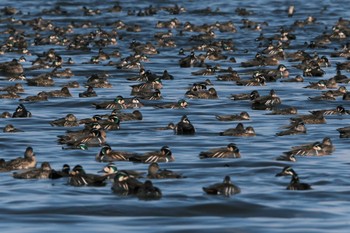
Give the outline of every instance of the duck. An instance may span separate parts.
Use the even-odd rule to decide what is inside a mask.
[[[101,176],[93,174],[89,174],[85,172],[85,171],[81,165],[76,165],[72,170],[69,175],[67,183],[72,186],[77,186],[75,187],[82,186],[105,186],[107,177],[105,176]]]
[[[280,161],[284,161],[295,162],[297,161],[294,154],[291,154],[287,153],[289,154],[284,154],[276,158],[276,160]]]
[[[182,175],[171,170],[165,169],[161,169],[158,163],[156,162],[152,162],[148,167],[148,171],[147,178],[150,179],[161,179],[180,178],[184,178]]]
[[[34,151],[32,147],[28,146],[25,151],[24,153],[24,157],[19,157],[6,162],[0,167],[0,172],[5,172],[15,170],[20,170],[34,168],[36,165],[36,157]]]
[[[333,94],[331,90],[329,90],[323,93],[321,94],[323,95],[312,97],[308,97],[308,100],[317,101],[325,100],[328,101],[333,101],[337,99],[333,96]]]
[[[61,138],[59,141],[62,144],[66,144],[69,146],[77,146],[81,144],[84,144],[89,147],[96,147],[104,145],[106,142],[106,133],[104,130],[100,129],[94,129],[94,128],[90,130],[88,134],[81,134],[74,136]]]
[[[79,98],[86,98],[93,97],[97,97],[97,93],[94,90],[92,86],[88,86],[86,91],[82,92],[78,94]]]
[[[349,138],[350,136],[350,126],[346,126],[346,127],[337,128],[336,130],[340,133],[339,137],[342,138]]]
[[[133,177],[124,172],[118,172],[115,176],[113,181],[114,181],[112,186],[111,189],[113,192],[119,195],[123,196],[136,195],[137,192],[143,183],[136,178]]]
[[[325,124],[326,122],[326,120],[324,116],[323,112],[315,112],[315,113],[304,115],[298,115],[297,117],[291,118],[290,117],[291,122],[298,122],[302,121],[305,124]]]
[[[204,192],[210,195],[222,195],[228,197],[232,195],[239,194],[241,191],[241,189],[236,185],[232,183],[230,176],[225,176],[223,182],[220,183],[216,183],[202,188]]]
[[[281,104],[281,100],[276,94],[274,89],[271,89],[268,96],[261,96],[257,98],[255,98],[252,102],[252,108],[255,109],[265,109],[277,106],[277,105]]]
[[[63,87],[59,90],[54,90],[46,92],[49,98],[67,98],[72,97],[72,96],[68,88],[69,87]]]
[[[241,78],[237,71],[232,71],[234,72],[230,72],[226,74],[223,74],[216,76],[216,80],[219,81],[240,81],[241,79]]]
[[[194,127],[188,118],[187,115],[183,115],[180,121],[175,125],[174,132],[177,135],[194,135],[196,131]]]
[[[292,147],[292,150],[283,153],[287,155],[292,154],[295,156],[322,156],[329,155],[336,150],[330,138],[328,137],[324,137],[322,141],[320,143],[319,141],[307,144]]]
[[[0,87],[0,91],[12,92],[17,93],[24,93],[24,89],[22,84],[20,83],[16,83],[16,84],[8,86],[1,88]]]
[[[212,87],[207,90],[203,89],[196,91],[190,90],[192,91],[187,91],[185,94],[186,97],[193,99],[218,99],[218,97],[217,92],[215,88]]]
[[[17,92],[8,91],[7,93],[1,94],[0,95],[0,99],[17,99],[21,97],[21,96],[16,93]]]
[[[342,105],[338,105],[335,109],[319,110],[312,111],[308,111],[314,115],[322,114],[323,115],[349,115],[350,113],[350,111],[349,110],[345,110],[345,109]]]
[[[132,91],[131,90],[131,95],[135,96],[136,95],[145,92],[157,89],[162,89],[163,87],[162,83],[160,79],[156,79],[156,80],[148,82],[146,82],[134,85],[131,85]]]
[[[113,180],[114,180],[115,176],[119,173],[124,173],[131,177],[136,178],[143,178],[143,176],[145,172],[141,172],[133,170],[118,170],[117,166],[112,162],[110,162],[106,165],[105,165],[101,171],[98,172],[103,173],[103,175],[108,177],[108,179]]]
[[[48,97],[49,97],[47,93],[48,92],[42,91],[38,93],[36,94],[38,95],[28,96],[27,97],[23,99],[19,99],[20,101],[25,102],[35,102],[44,101],[48,101]]]
[[[338,86],[340,87],[336,90],[330,90],[332,93],[334,97],[342,96],[347,92],[347,88],[344,86]]]
[[[160,189],[158,187],[154,186],[151,180],[146,180],[137,190],[136,195],[138,199],[143,200],[149,201],[152,200],[158,200],[162,198],[162,193]]]
[[[236,81],[236,85],[239,86],[266,86],[266,79],[261,75],[257,75],[259,76],[252,76],[254,77],[248,80],[240,80]]]
[[[180,67],[184,68],[193,67],[201,67],[203,64],[203,62],[197,57],[193,51],[189,55],[185,57],[180,59],[179,62]]]
[[[41,167],[39,168],[35,168],[28,170],[30,171],[20,172],[22,173],[15,172],[11,175],[15,178],[18,179],[48,179],[51,173],[51,169],[52,170],[49,162],[42,162]]]
[[[260,95],[258,91],[256,90],[251,91],[253,92],[247,93],[235,94],[231,94],[231,95],[230,99],[233,100],[253,100],[259,97],[260,97]]]
[[[98,109],[126,109],[127,107],[125,103],[125,99],[121,96],[119,94],[113,101],[109,101],[100,103],[93,103],[93,106],[95,106],[97,110]]]
[[[92,74],[88,79],[86,83],[85,84],[86,86],[90,86],[94,88],[112,88],[112,84],[110,83],[109,82],[107,78],[108,76],[108,74]]]
[[[12,114],[10,112],[6,111],[4,113],[3,111],[0,115],[0,118],[12,118]]]
[[[23,104],[19,104],[14,113],[12,114],[12,118],[25,118],[30,117],[32,116],[31,112],[27,110]]]
[[[224,131],[219,133],[220,136],[238,136],[247,137],[256,136],[255,129],[254,131],[253,127],[249,126],[245,128],[244,129],[244,125],[242,123],[238,123],[236,127],[234,128],[230,128]]]
[[[79,126],[78,120],[77,119],[75,115],[71,113],[70,113],[65,116],[65,117],[54,120],[50,122],[50,126],[68,127],[72,127]]]
[[[133,156],[137,156],[138,154],[130,152],[112,150],[111,146],[109,144],[105,144],[100,150],[100,152],[96,155],[95,160],[99,162],[103,162],[122,161],[129,161],[129,158]]]
[[[55,83],[50,74],[42,74],[38,76],[30,79],[26,79],[28,87],[29,86],[36,86],[45,87],[54,86],[55,84]]]
[[[70,166],[67,164],[63,164],[62,169],[58,171],[54,170],[56,169],[51,169],[51,173],[49,174],[49,178],[52,179],[57,179],[65,177],[69,177],[70,170]]]
[[[170,149],[168,146],[164,146],[158,151],[147,152],[141,155],[137,155],[129,157],[129,161],[136,162],[147,163],[158,162],[171,162],[175,161],[175,158],[174,158]]]
[[[107,119],[102,119],[97,122],[101,125],[101,129],[110,131],[111,130],[119,130],[120,128],[120,121],[117,115],[115,114],[110,114]]]
[[[200,159],[211,158],[241,158],[241,155],[239,150],[235,143],[229,143],[226,147],[216,148],[212,149],[208,151],[201,151],[199,155]]]
[[[15,128],[12,124],[8,124],[3,128],[3,132],[6,133],[11,133],[22,132],[24,131],[17,128]]]
[[[282,131],[278,133],[276,133],[276,136],[296,135],[299,134],[306,134],[307,132],[307,130],[303,121],[296,121],[298,122],[294,122],[289,126],[287,126],[287,130]]]
[[[123,121],[127,121],[142,120],[143,118],[143,117],[142,113],[138,110],[134,110],[134,111],[130,113],[124,112],[120,112],[120,110],[113,110],[112,113],[113,114],[117,117],[118,117],[121,122]]]
[[[298,111],[296,107],[286,107],[288,108],[278,109],[274,109],[270,112],[265,114],[268,115],[294,115],[298,113]]]
[[[181,100],[176,101],[178,102],[172,103],[157,104],[156,103],[155,108],[162,108],[179,109],[183,109],[188,107],[188,102],[184,99],[179,99]]]
[[[163,99],[163,97],[160,90],[158,89],[153,90],[155,91],[149,91],[141,92],[136,95],[137,98],[147,100],[159,100]]]
[[[301,183],[297,174],[290,166],[285,166],[281,172],[276,174],[276,177],[281,176],[292,176],[291,180],[289,184],[286,189],[289,190],[308,190],[312,189],[310,184],[305,183]]]
[[[22,65],[19,61],[18,59],[12,59],[11,61],[7,62],[0,63],[0,71],[5,73],[6,74],[11,75],[18,74],[22,74],[24,71],[24,69]]]
[[[175,124],[173,122],[169,122],[167,126],[163,127],[160,127],[154,129],[156,130],[174,130],[175,128]]]
[[[304,78],[300,75],[297,75],[293,78],[283,79],[279,81],[281,82],[304,82]]]
[[[250,118],[249,114],[245,111],[244,111],[239,114],[225,115],[215,115],[215,118],[220,121],[235,121],[250,120]]]

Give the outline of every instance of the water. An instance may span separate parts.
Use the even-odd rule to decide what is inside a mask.
[[[146,106],[140,109],[143,115],[143,121],[122,122],[120,130],[107,132],[107,141],[113,149],[132,151],[140,153],[156,150],[166,144],[172,149],[176,162],[160,165],[184,174],[188,178],[175,180],[154,180],[154,184],[163,191],[162,200],[145,202],[133,197],[120,197],[112,193],[110,183],[104,187],[73,187],[66,185],[66,180],[19,180],[11,178],[11,173],[1,173],[0,225],[3,230],[9,232],[29,232],[49,230],[53,232],[62,232],[76,230],[88,232],[109,232],[114,230],[130,232],[142,231],[155,232],[347,232],[349,227],[349,192],[348,169],[350,161],[348,157],[348,139],[341,139],[335,129],[348,125],[349,116],[329,116],[325,125],[307,125],[308,133],[304,135],[277,137],[280,127],[288,124],[290,116],[265,116],[268,111],[252,110],[248,101],[231,101],[229,95],[256,90],[264,95],[274,88],[285,106],[297,106],[300,114],[307,114],[309,110],[329,109],[341,104],[347,109],[350,104],[338,97],[336,101],[314,102],[307,100],[308,96],[320,95],[320,90],[303,89],[309,82],[321,79],[306,77],[304,83],[270,83],[262,87],[247,87],[237,86],[232,82],[218,82],[214,76],[192,76],[191,72],[202,68],[178,68],[179,49],[184,47],[187,55],[194,44],[187,39],[196,32],[184,32],[183,36],[178,35],[180,29],[172,29],[177,48],[157,47],[159,54],[149,56],[149,61],[141,64],[148,70],[160,75],[166,68],[176,79],[163,81],[164,87],[161,91],[165,102],[174,102],[183,97],[187,87],[195,82],[210,78],[219,94],[218,100],[197,100],[187,99],[190,108],[184,110],[156,109],[146,101]],[[153,34],[157,32],[167,32],[167,28],[155,29],[156,22],[177,18],[182,23],[189,21],[195,25],[232,21],[238,29],[236,33],[217,33],[218,39],[233,39],[236,50],[223,52],[229,57],[236,57],[237,63],[225,61],[208,61],[208,65],[220,64],[223,69],[230,66],[240,74],[242,79],[249,78],[254,68],[242,68],[239,63],[253,58],[258,50],[259,41],[255,41],[261,32],[240,28],[243,18],[268,23],[262,31],[266,37],[276,35],[281,26],[289,26],[296,20],[304,20],[310,15],[316,17],[316,23],[295,30],[296,39],[285,52],[293,52],[303,48],[310,53],[316,52],[329,58],[333,66],[323,68],[326,72],[322,79],[328,79],[336,74],[335,63],[344,62],[345,58],[330,58],[329,54],[349,40],[334,41],[325,48],[307,49],[303,43],[312,41],[325,30],[330,31],[340,17],[349,19],[349,12],[343,10],[347,1],[292,1],[288,2],[272,1],[201,1],[201,5],[195,1],[120,1],[122,12],[112,13],[106,11],[116,2],[87,1],[6,1],[1,1],[0,8],[11,5],[23,13],[11,16],[26,21],[41,17],[52,22],[55,26],[66,27],[71,21],[80,24],[90,21],[92,25],[86,28],[75,28],[68,38],[76,34],[93,32],[100,28],[109,32],[114,28],[108,24],[120,20],[127,24],[140,24],[142,31],[137,33],[118,30],[118,44],[104,47],[103,51],[109,53],[118,49],[124,58],[131,54],[129,43],[133,40],[155,44]],[[1,157],[8,160],[22,155],[27,146],[33,146],[39,163],[49,161],[52,167],[58,169],[65,163],[72,165],[81,164],[88,173],[97,173],[104,165],[93,160],[100,147],[90,147],[88,151],[72,150],[63,150],[56,140],[67,128],[51,127],[49,122],[72,112],[80,119],[90,117],[97,113],[110,113],[110,110],[95,110],[91,104],[113,99],[117,95],[130,96],[130,86],[137,83],[125,79],[138,74],[138,70],[123,70],[104,65],[109,61],[104,61],[99,64],[81,64],[97,54],[98,46],[91,44],[91,51],[67,50],[65,46],[53,45],[33,46],[34,31],[28,26],[13,25],[25,33],[31,55],[25,55],[27,60],[23,65],[28,79],[51,69],[28,70],[36,56],[53,47],[65,62],[70,56],[76,63],[72,65],[65,64],[64,68],[71,68],[74,74],[71,79],[55,78],[55,87],[30,87],[22,80],[26,93],[21,94],[21,99],[44,90],[56,90],[69,81],[78,81],[82,87],[70,90],[74,98],[50,99],[46,102],[24,103],[34,116],[28,119],[0,119],[1,127],[11,123],[25,132],[13,134],[0,133]],[[313,158],[305,157],[292,164],[274,160],[292,146],[321,140],[326,136],[330,137],[337,149],[331,156]],[[215,114],[232,114],[247,110],[252,119],[244,124],[254,126],[257,136],[249,138],[218,136],[219,132],[235,126],[237,122],[220,122],[215,119]],[[241,194],[228,198],[204,195],[202,186],[222,181],[224,175],[230,175],[234,183],[242,189]],[[108,79],[114,88],[96,90],[98,97],[83,99],[77,95],[86,89],[83,84],[91,74],[104,72],[110,75]],[[242,159],[223,159],[201,160],[197,157],[199,152],[226,145],[231,142],[236,143],[241,151]],[[313,190],[301,192],[285,190],[290,178],[274,177],[285,165],[292,165],[299,175],[301,180],[312,185]],[[170,122],[177,122],[186,113],[198,132],[195,136],[177,136],[171,131],[155,131],[154,128],[165,126]],[[127,15],[128,10],[140,11],[151,4],[155,7],[172,6],[176,3],[187,11],[175,16],[160,10],[156,15],[140,17]],[[2,99],[0,111],[14,112],[19,100]],[[118,168],[145,171],[149,165],[117,162]],[[290,78],[302,73],[292,66],[298,63],[283,60],[290,72]],[[64,16],[42,12],[59,6],[68,13]],[[84,16],[82,6],[93,9],[100,9],[103,14]],[[19,58],[20,54],[13,52],[0,56],[0,62],[9,61],[13,58]],[[244,7],[254,14],[247,16],[240,16],[234,12],[237,7]],[[2,12],[0,31],[5,31],[11,24]],[[293,17],[287,18],[286,8],[293,3],[297,9]],[[219,11],[208,14],[195,12],[208,6]],[[0,83],[1,87],[14,84],[1,75]],[[37,31],[42,37],[49,36],[51,32]],[[2,45],[9,34],[1,33]],[[121,58],[113,57],[111,61],[118,62]],[[197,50],[196,54],[206,52]]]

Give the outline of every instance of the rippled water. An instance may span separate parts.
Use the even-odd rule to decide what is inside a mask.
[[[143,121],[122,122],[120,130],[107,132],[107,141],[113,149],[132,151],[140,153],[156,150],[166,144],[172,149],[176,162],[160,165],[184,174],[188,178],[173,180],[155,180],[154,184],[163,191],[162,200],[145,202],[133,197],[119,197],[111,192],[111,183],[104,187],[73,187],[66,185],[65,180],[19,180],[11,178],[11,173],[0,173],[0,224],[2,231],[21,232],[30,232],[47,230],[61,232],[76,230],[86,232],[135,231],[165,232],[349,232],[349,189],[348,169],[350,161],[348,156],[349,140],[340,138],[336,128],[348,126],[349,116],[327,116],[327,125],[307,125],[308,134],[280,137],[275,136],[281,126],[288,125],[290,116],[268,116],[266,111],[252,110],[248,101],[231,101],[229,95],[256,90],[265,95],[273,88],[281,98],[283,106],[297,106],[299,114],[307,114],[309,110],[329,109],[341,104],[346,108],[350,107],[348,102],[341,100],[321,102],[307,100],[308,96],[318,95],[321,91],[302,88],[310,82],[321,79],[306,77],[304,83],[283,83],[278,81],[262,87],[239,87],[233,82],[218,82],[214,76],[194,76],[190,73],[202,68],[179,68],[179,48],[185,48],[187,56],[193,45],[188,38],[199,33],[187,32],[180,36],[180,29],[172,29],[177,48],[157,47],[159,54],[149,56],[149,61],[141,64],[148,70],[160,75],[166,68],[175,80],[163,80],[163,102],[174,102],[183,97],[189,85],[210,77],[220,97],[216,100],[187,99],[190,105],[186,110],[164,109],[155,109],[150,102],[145,101],[146,106],[140,109],[143,115]],[[79,24],[89,21],[93,24],[87,28],[75,28],[73,33],[89,33],[101,28],[108,31],[114,29],[106,24],[120,20],[127,24],[140,24],[142,32],[130,32],[118,30],[118,44],[104,47],[103,51],[109,53],[118,49],[124,58],[133,53],[128,47],[133,39],[143,42],[154,41],[154,32],[166,32],[168,28],[156,29],[155,23],[176,18],[182,23],[189,21],[196,25],[232,21],[237,29],[237,33],[224,33],[216,32],[219,39],[233,39],[236,50],[223,52],[229,57],[235,57],[237,64],[229,61],[208,61],[208,65],[220,64],[223,69],[230,66],[240,74],[242,79],[248,79],[255,68],[243,68],[239,63],[253,58],[258,50],[259,41],[255,41],[261,32],[241,28],[243,18],[267,23],[262,32],[267,36],[276,35],[281,26],[290,26],[296,20],[304,20],[311,15],[317,19],[316,23],[295,30],[296,39],[285,52],[293,52],[301,48],[310,53],[316,52],[329,58],[332,66],[323,68],[326,72],[322,79],[328,79],[336,75],[335,63],[344,62],[345,58],[330,58],[329,54],[349,40],[334,41],[325,48],[309,49],[304,45],[335,25],[339,17],[349,19],[349,12],[343,10],[348,1],[293,1],[296,11],[293,17],[287,17],[287,1],[179,1],[119,1],[123,11],[114,13],[106,12],[116,1],[13,1],[5,0],[0,2],[0,9],[10,5],[23,13],[10,16],[1,13],[0,31],[5,31],[11,24],[8,18],[21,19],[26,21],[40,17],[62,28],[73,22]],[[63,134],[67,128],[51,127],[49,122],[72,112],[80,119],[90,117],[97,113],[110,113],[110,110],[95,110],[91,103],[111,100],[118,95],[129,97],[132,85],[137,83],[125,79],[138,74],[138,70],[122,70],[112,66],[105,66],[108,60],[96,65],[82,64],[98,53],[98,47],[91,45],[91,51],[68,50],[63,46],[46,45],[33,46],[34,32],[29,27],[13,25],[20,30],[24,30],[31,54],[23,64],[27,78],[49,71],[44,69],[32,71],[28,69],[38,55],[52,47],[66,61],[70,56],[76,63],[72,65],[63,65],[72,69],[74,76],[70,79],[55,79],[55,87],[30,87],[22,80],[25,90],[21,97],[34,95],[43,90],[56,90],[69,81],[78,81],[82,87],[70,90],[74,98],[57,98],[44,102],[24,103],[34,116],[28,119],[0,119],[0,127],[10,123],[25,132],[12,134],[0,133],[1,157],[8,160],[22,155],[27,146],[33,146],[39,163],[49,161],[52,167],[58,169],[65,163],[83,165],[87,172],[95,173],[103,167],[104,163],[97,163],[94,159],[100,148],[92,147],[85,151],[77,150],[62,150],[56,139],[57,135]],[[302,180],[311,184],[314,189],[302,192],[285,190],[290,178],[274,177],[288,162],[275,161],[276,157],[293,146],[322,140],[324,136],[330,136],[337,150],[330,156],[298,158],[296,163],[291,164]],[[249,138],[218,136],[219,132],[235,126],[237,122],[220,122],[215,119],[215,114],[232,114],[247,110],[252,119],[244,124],[254,126],[257,136]],[[202,190],[203,186],[222,181],[224,175],[230,175],[234,183],[241,187],[242,193],[229,198],[205,195]],[[86,78],[95,73],[108,73],[112,89],[96,89],[98,97],[82,99],[77,95],[86,89],[84,85]],[[241,151],[242,159],[223,159],[199,160],[199,152],[226,145],[231,142],[236,143]],[[154,128],[165,126],[170,122],[177,122],[186,113],[198,132],[193,136],[177,136],[171,131],[155,131]],[[173,6],[177,3],[187,11],[174,16],[163,10],[151,16],[127,15],[128,10],[140,11],[151,4],[155,7]],[[1,99],[0,112],[7,111],[13,113],[19,103],[18,99]],[[117,162],[118,168],[145,171],[149,165]],[[43,14],[43,10],[53,9],[56,5],[67,11],[67,15]],[[102,14],[84,17],[82,6],[101,10]],[[286,60],[281,62],[289,68],[291,78],[302,73]],[[22,56],[17,53],[6,53],[0,56],[0,63]],[[253,13],[248,16],[239,16],[234,10],[242,6]],[[0,80],[1,87],[14,84],[1,75]],[[209,14],[196,11],[209,7],[214,11]],[[9,35],[1,33],[1,45]],[[47,36],[49,32],[39,31],[40,35]],[[121,58],[111,58],[115,63]],[[195,51],[197,55],[206,51]]]

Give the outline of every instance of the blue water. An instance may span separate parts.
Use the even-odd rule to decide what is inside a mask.
[[[180,36],[181,27],[172,30],[177,47],[157,47],[159,54],[148,56],[150,61],[142,62],[144,68],[160,75],[166,68],[175,80],[164,80],[162,94],[164,99],[158,102],[176,102],[183,97],[190,84],[210,78],[218,92],[219,100],[186,99],[190,106],[186,109],[155,109],[152,102],[145,101],[146,106],[140,109],[144,120],[122,122],[120,130],[107,132],[107,141],[113,149],[141,153],[156,150],[167,144],[175,156],[175,162],[160,166],[183,174],[188,178],[173,180],[153,180],[154,184],[162,190],[163,196],[159,201],[141,201],[134,197],[120,197],[111,192],[111,182],[104,187],[74,187],[66,185],[66,180],[18,180],[11,177],[12,172],[0,173],[0,227],[5,232],[68,232],[72,231],[101,232],[121,231],[130,232],[348,232],[350,212],[349,200],[350,186],[348,171],[350,160],[348,156],[349,139],[340,138],[336,129],[349,125],[349,116],[326,116],[327,123],[322,125],[307,125],[307,134],[280,137],[274,136],[283,126],[288,125],[290,116],[276,115],[265,115],[269,111],[251,110],[249,101],[233,101],[229,99],[231,94],[248,93],[256,89],[264,96],[273,88],[282,100],[283,106],[296,106],[300,115],[312,110],[329,109],[341,105],[348,109],[350,104],[338,97],[336,101],[309,101],[307,97],[319,95],[322,91],[302,88],[310,81],[315,82],[322,78],[306,77],[304,83],[293,83],[273,82],[261,87],[236,86],[234,82],[216,82],[216,76],[194,76],[190,73],[203,68],[180,68],[178,62],[181,57],[177,52],[184,47],[186,56],[196,43],[189,41],[189,37],[199,33],[187,32]],[[109,60],[94,64],[83,64],[98,53],[98,47],[91,42],[90,51],[68,50],[66,46],[54,45],[34,46],[33,39],[35,32],[46,38],[52,31],[34,31],[28,24],[24,26],[11,23],[10,19],[29,21],[41,17],[59,27],[66,27],[71,21],[79,25],[85,22],[92,22],[87,28],[76,28],[66,38],[71,38],[77,34],[94,32],[100,28],[109,32],[114,28],[106,24],[120,20],[129,25],[137,24],[141,26],[141,32],[118,31],[117,44],[103,47],[104,52],[120,51],[123,59],[133,53],[129,48],[130,41],[151,42],[156,45],[153,34],[157,32],[167,32],[167,28],[155,29],[156,22],[176,18],[183,24],[188,21],[196,25],[232,21],[237,29],[236,33],[215,31],[218,39],[233,39],[235,50],[222,52],[229,57],[235,57],[237,64],[227,60],[205,62],[212,65],[220,64],[223,69],[230,66],[239,73],[242,79],[248,79],[257,67],[243,68],[240,63],[253,58],[258,50],[259,41],[255,41],[261,32],[242,28],[242,19],[268,23],[262,31],[266,37],[278,34],[279,27],[290,27],[295,20],[304,20],[309,16],[316,17],[316,23],[295,29],[296,40],[292,41],[286,52],[294,52],[300,49],[328,57],[333,66],[323,68],[326,72],[322,79],[329,79],[336,74],[336,63],[347,61],[343,58],[329,56],[335,49],[339,49],[348,39],[334,41],[325,48],[309,49],[303,44],[313,40],[325,31],[329,33],[339,18],[349,19],[350,13],[344,9],[348,1],[215,1],[119,1],[122,11],[113,13],[106,11],[117,3],[110,1],[13,1],[5,0],[0,2],[0,9],[9,6],[15,7],[19,13],[11,16],[0,13],[0,32],[12,27],[24,32],[31,55],[24,55],[27,61],[23,63],[27,79],[52,70],[50,69],[30,70],[31,62],[52,47],[66,61],[70,56],[76,63],[72,65],[63,64],[63,68],[71,68],[74,74],[71,79],[55,78],[55,87],[30,87],[23,81],[16,81],[24,85],[25,93],[20,94],[22,98],[44,91],[56,90],[69,81],[79,81],[80,88],[69,88],[73,98],[57,98],[42,102],[24,103],[33,116],[26,119],[0,119],[0,128],[10,123],[25,132],[12,134],[0,132],[1,158],[8,160],[21,156],[27,146],[33,146],[39,165],[44,161],[48,161],[54,169],[60,169],[64,163],[72,165],[81,164],[88,173],[96,173],[106,164],[95,162],[95,156],[101,148],[92,146],[87,151],[75,150],[63,150],[56,140],[58,135],[64,134],[67,128],[50,126],[49,122],[72,112],[80,119],[111,112],[110,110],[95,110],[92,104],[114,99],[118,95],[130,97],[131,86],[138,82],[125,80],[137,75],[138,69],[126,70],[106,65]],[[330,156],[318,157],[298,157],[296,163],[276,161],[276,157],[293,146],[320,141],[326,136],[330,137],[336,149]],[[215,114],[236,114],[246,110],[252,118],[243,125],[254,127],[257,137],[239,137],[219,136],[219,132],[236,126],[237,122],[220,122],[215,119]],[[202,187],[221,181],[225,175],[231,176],[232,181],[241,188],[242,192],[229,198],[203,194]],[[241,159],[222,159],[200,160],[198,156],[201,151],[224,146],[232,142],[236,143],[241,152]],[[86,90],[84,84],[89,76],[96,73],[108,73],[112,88],[95,88],[98,97],[78,98],[78,93]],[[313,189],[308,191],[292,191],[286,190],[290,177],[274,177],[285,165],[291,165],[298,173],[301,181],[311,184]],[[174,135],[172,131],[156,131],[155,128],[165,126],[170,122],[177,123],[186,113],[198,132],[193,136]],[[126,15],[129,10],[139,11],[151,5],[157,8],[177,4],[187,10],[175,16],[161,9],[153,16]],[[0,112],[7,111],[13,113],[19,103],[19,99],[1,99]],[[147,170],[148,165],[125,162],[116,162],[119,169]],[[294,67],[298,62],[283,61],[293,78],[303,72]],[[16,52],[8,52],[0,56],[0,62],[9,61],[22,55]],[[92,9],[98,9],[103,13],[85,17],[82,6]],[[64,15],[44,13],[58,5],[68,13]],[[234,12],[237,7],[245,8],[253,14],[246,16],[241,16]],[[0,87],[13,85],[5,75],[0,75]],[[287,17],[286,10],[290,4],[295,4],[296,11],[293,17]],[[10,34],[0,33],[0,44],[4,43]],[[208,14],[196,11],[210,6],[213,12]],[[118,62],[120,58],[112,56],[111,61]],[[196,54],[207,52],[196,50]]]

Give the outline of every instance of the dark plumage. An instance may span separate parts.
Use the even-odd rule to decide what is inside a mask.
[[[194,127],[188,118],[187,115],[185,115],[181,118],[180,122],[177,123],[174,130],[175,134],[180,135],[191,135],[195,134],[196,131]]]
[[[310,190],[312,186],[306,183],[301,183],[297,174],[291,167],[287,166],[281,171],[281,172],[276,174],[276,178],[278,176],[292,176],[291,180],[289,184],[286,189],[289,190]]]
[[[208,151],[204,151],[199,154],[200,159],[211,158],[239,158],[241,157],[240,152],[236,145],[234,143],[230,143],[225,147],[212,149]]]
[[[207,194],[216,195],[223,195],[227,197],[231,196],[232,195],[237,194],[241,192],[240,188],[232,183],[230,177],[226,175],[222,183],[216,183],[206,187],[203,187],[203,191],[207,193]]]

